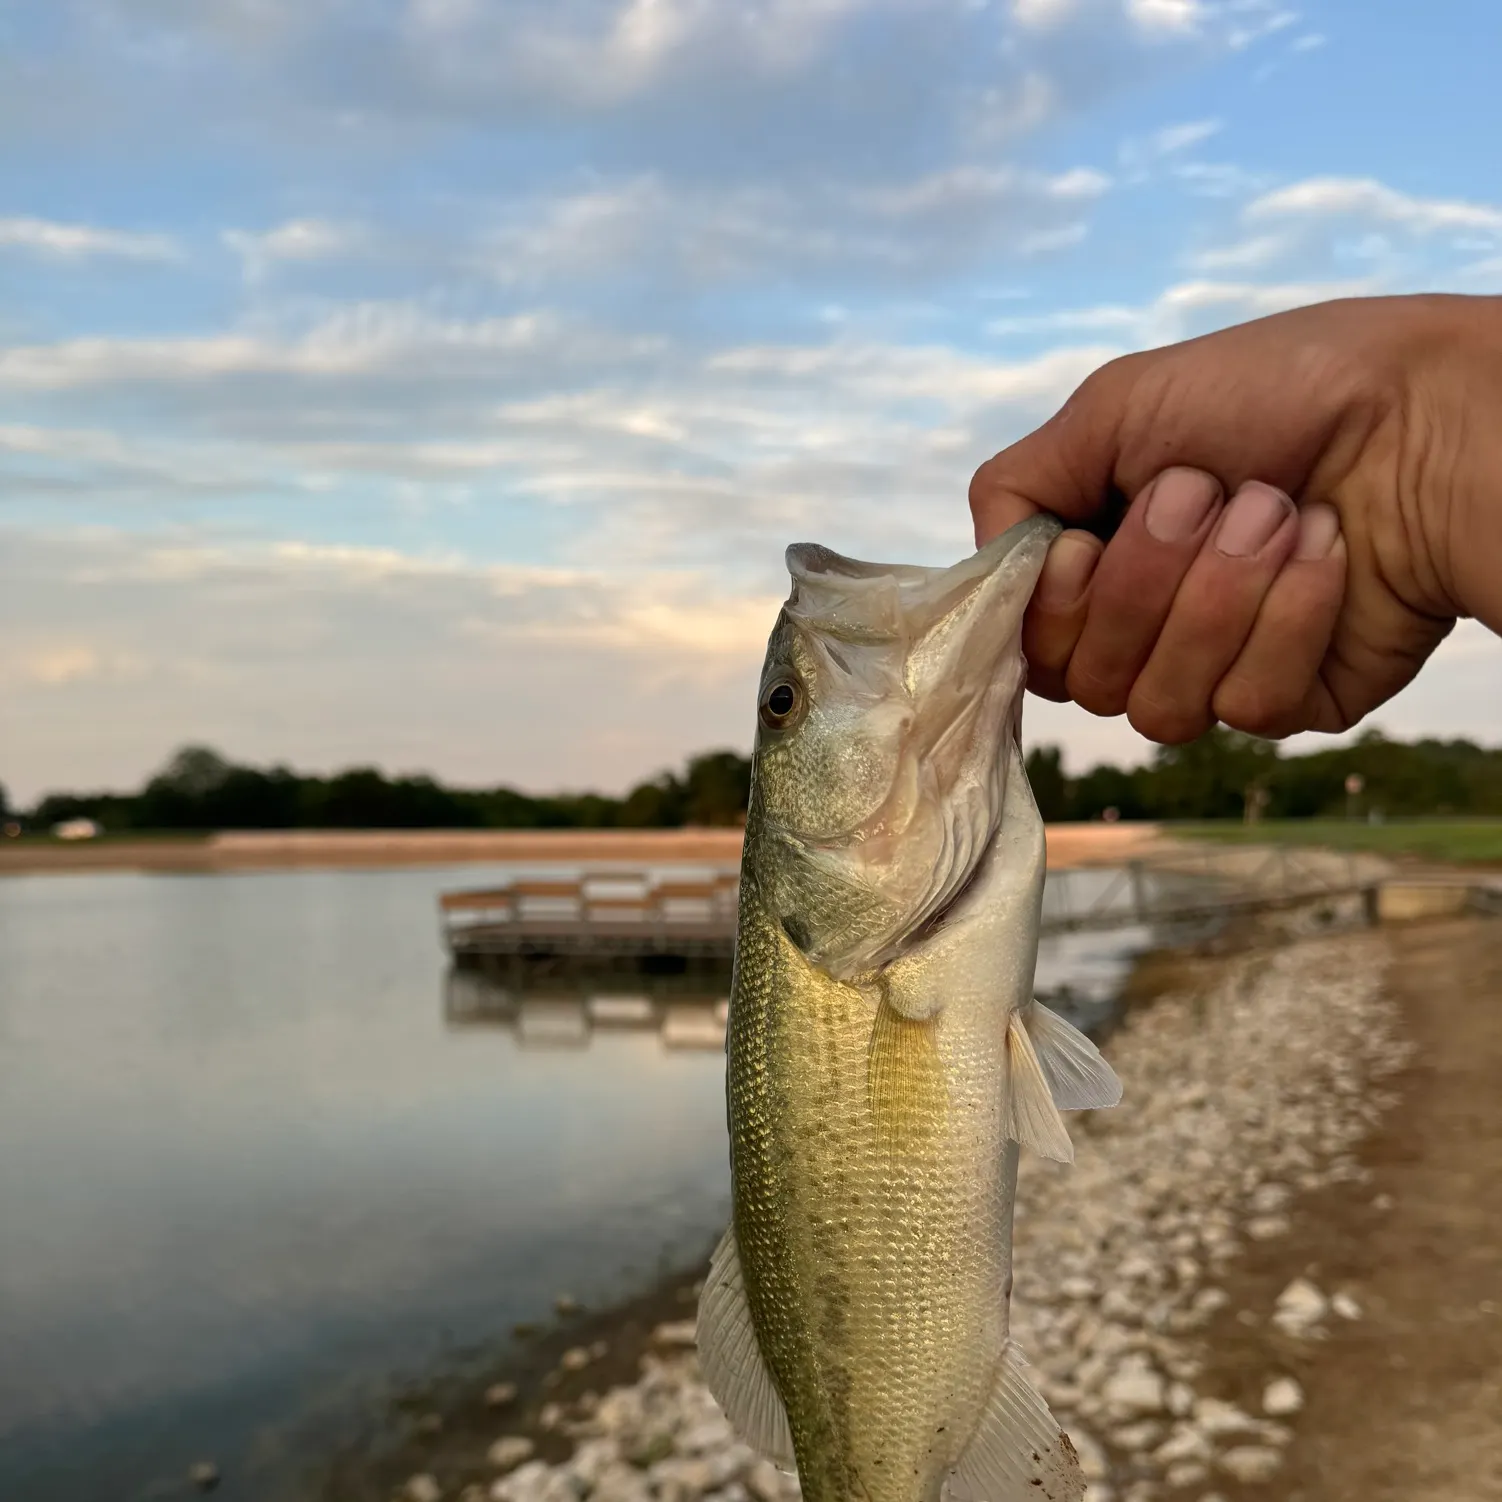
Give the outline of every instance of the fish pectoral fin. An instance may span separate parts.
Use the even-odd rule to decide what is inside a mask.
[[[791,1473],[797,1469],[787,1413],[759,1347],[744,1286],[734,1226],[730,1227],[716,1248],[699,1306],[696,1339],[701,1376],[731,1424],[745,1442],[779,1468]]]
[[[933,1018],[916,1020],[901,1013],[884,998],[878,1006],[868,1050],[867,1073],[868,1100],[872,1118],[880,1136],[890,1143],[909,1146],[931,1139],[943,1122],[948,1096]]]
[[[1027,1499],[1041,1499],[1045,1502],[1080,1502],[1086,1485],[1076,1452],[1042,1397],[1026,1376],[1026,1364],[1018,1348],[1008,1340],[990,1395],[975,1431],[944,1485],[945,1502],[1023,1502]]]
[[[1006,1066],[1004,1114],[1004,1129],[1008,1137],[1050,1159],[1070,1163],[1075,1159],[1072,1143],[1027,1029],[1015,1011],[1009,1019],[1006,1040]]]
[[[1035,1002],[1026,1025],[1041,1069],[1048,1082],[1054,1103],[1062,1111],[1110,1108],[1121,1102],[1123,1090],[1120,1080],[1089,1038],[1064,1018],[1040,1002]]]

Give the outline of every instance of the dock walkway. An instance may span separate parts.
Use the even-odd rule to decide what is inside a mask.
[[[481,890],[444,893],[440,899],[443,939],[455,960],[515,957],[621,961],[666,956],[690,960],[730,960],[735,942],[738,870],[722,866],[694,879],[598,868],[573,877],[522,878]],[[1044,899],[1043,935],[1143,926],[1180,929],[1220,921],[1232,916],[1359,898],[1372,920],[1381,916],[1382,890],[1393,874],[1388,863],[1376,857],[1281,847],[1191,845],[1186,842],[1107,868],[1082,867],[1051,873]]]

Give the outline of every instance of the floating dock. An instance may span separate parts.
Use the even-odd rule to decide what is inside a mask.
[[[738,870],[726,867],[692,878],[602,868],[559,877],[526,876],[483,890],[448,892],[440,897],[443,941],[456,961],[679,962],[729,961],[733,955],[739,887]],[[1368,921],[1390,921],[1401,907],[1445,906],[1426,892],[1424,901],[1383,898],[1393,875],[1384,863],[1359,856],[1259,847],[1185,845],[1102,869],[1086,867],[1050,872],[1042,916],[1042,935],[1148,926],[1183,931],[1216,924],[1230,917],[1318,903],[1360,902]],[[1473,890],[1445,899],[1461,906],[1476,904]]]
[[[520,879],[484,890],[444,893],[439,900],[445,941],[453,957],[553,957],[579,960],[624,959],[665,956],[687,959],[729,960],[733,951],[739,886],[738,868],[724,868],[698,880],[605,870],[590,872],[576,878]]]

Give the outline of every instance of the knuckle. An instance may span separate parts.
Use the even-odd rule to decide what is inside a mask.
[[[1215,719],[1207,706],[1192,706],[1164,701],[1153,696],[1139,686],[1133,694],[1127,710],[1128,721],[1143,737],[1163,745],[1181,745],[1193,741],[1210,728]]]
[[[1112,717],[1123,713],[1128,705],[1130,685],[1121,683],[1113,676],[1106,676],[1095,672],[1087,661],[1083,662],[1077,653],[1070,663],[1066,676],[1066,682],[1070,697],[1090,713],[1103,717]]]
[[[1282,738],[1300,728],[1296,722],[1305,695],[1299,685],[1267,681],[1262,675],[1233,669],[1222,681],[1212,698],[1212,708],[1217,718],[1233,729],[1264,738]]]

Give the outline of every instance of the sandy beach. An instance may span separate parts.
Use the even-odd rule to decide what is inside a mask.
[[[197,839],[117,837],[72,841],[0,840],[0,875],[92,871],[200,873],[310,869],[358,869],[512,863],[735,866],[739,860],[743,832],[732,828],[688,828],[659,830],[606,830],[228,831]],[[1149,824],[1070,824],[1053,826],[1047,831],[1050,868],[1113,863],[1145,853],[1162,843],[1157,826]]]

